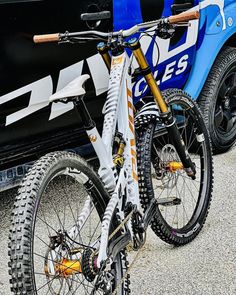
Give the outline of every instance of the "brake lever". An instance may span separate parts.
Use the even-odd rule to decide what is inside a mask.
[[[167,23],[162,23],[157,27],[156,31],[156,35],[161,38],[164,39],[168,39],[173,37],[175,33],[175,27],[177,26]]]

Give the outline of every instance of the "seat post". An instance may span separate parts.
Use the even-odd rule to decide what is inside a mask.
[[[87,108],[84,102],[83,97],[84,96],[79,96],[81,97],[77,97],[73,102],[76,109],[78,113],[82,119],[83,125],[84,123],[84,128],[85,130],[89,130],[93,129],[96,125],[94,121],[93,121]]]

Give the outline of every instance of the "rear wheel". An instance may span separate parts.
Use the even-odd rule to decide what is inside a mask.
[[[108,195],[98,177],[82,159],[71,153],[59,152],[46,155],[36,162],[23,181],[14,205],[14,210],[12,214],[12,222],[9,245],[11,282],[13,294],[54,294],[91,294],[93,289],[95,294],[111,294],[121,280],[127,265],[125,253],[119,253],[112,264],[111,269],[106,272],[106,287],[94,289],[97,279],[101,274],[96,265],[96,260],[101,231],[101,222],[108,200]],[[124,295],[128,294],[128,279],[119,288],[117,294]]]
[[[152,228],[159,237],[170,244],[178,245],[182,245],[187,243],[194,239],[200,231],[205,221],[208,211],[211,199],[213,178],[212,173],[212,159],[211,148],[207,132],[203,120],[197,107],[190,97],[180,90],[171,90],[162,92],[164,97],[169,106],[176,121],[188,152],[196,168],[196,179],[194,180],[188,176],[184,170],[176,150],[171,141],[164,126],[159,122],[151,121],[140,128],[137,144],[138,148],[138,164],[139,170],[141,202],[145,210],[154,197],[158,201],[157,213],[152,222]]]

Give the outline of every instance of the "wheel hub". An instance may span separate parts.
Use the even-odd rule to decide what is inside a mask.
[[[171,162],[167,163],[166,168],[168,170],[173,173],[174,173],[179,170],[183,170],[184,168],[182,163],[181,162],[173,161],[169,161]]]
[[[71,276],[78,273],[82,273],[82,270],[81,259],[77,260],[69,260],[65,258],[62,259],[62,260],[55,264],[56,275],[60,276],[58,277],[62,277],[66,278],[69,276]]]
[[[227,110],[230,106],[230,99],[228,98],[226,98],[224,102],[224,106]]]
[[[179,158],[174,146],[170,144],[166,144],[162,149],[160,153],[158,158],[156,159],[154,167],[156,172],[156,176],[158,180],[161,180],[162,184],[162,188],[166,188],[171,189],[176,186],[177,180],[178,180],[179,172],[180,171],[184,169],[183,165],[179,159]]]
[[[49,247],[45,257],[45,264],[44,268],[45,274],[49,277],[53,276],[57,278],[67,278],[76,274],[84,274],[85,278],[90,282],[92,282],[96,276],[98,272],[96,261],[97,257],[92,249],[88,248],[70,249],[70,243],[66,243],[66,233],[65,235],[60,232],[57,236],[50,237],[50,247]]]

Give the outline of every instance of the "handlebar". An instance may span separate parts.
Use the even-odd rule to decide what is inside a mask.
[[[189,12],[187,11],[177,15],[171,16],[168,18],[170,24],[175,24],[183,22],[185,22],[196,19],[199,19],[200,16],[199,11],[195,11]]]
[[[33,38],[34,43],[41,43],[52,42],[56,42],[60,40],[60,34],[58,33],[54,33],[56,34],[49,34],[39,35],[35,35]]]
[[[125,38],[130,36],[138,32],[142,29],[145,29],[153,27],[153,26],[165,23],[168,24],[176,24],[184,22],[187,22],[191,20],[199,19],[199,13],[198,11],[194,11],[190,12],[187,11],[180,14],[157,20],[148,22],[145,22],[134,26],[129,29],[116,32],[113,32],[112,34],[113,37],[121,36]],[[69,33],[67,32],[63,34],[59,33],[52,34],[36,35],[33,38],[34,43],[35,43],[58,42],[67,37],[74,38],[89,36],[94,36],[102,38],[108,38],[111,34],[111,33],[107,33],[96,31],[83,31],[85,32],[81,32]]]

